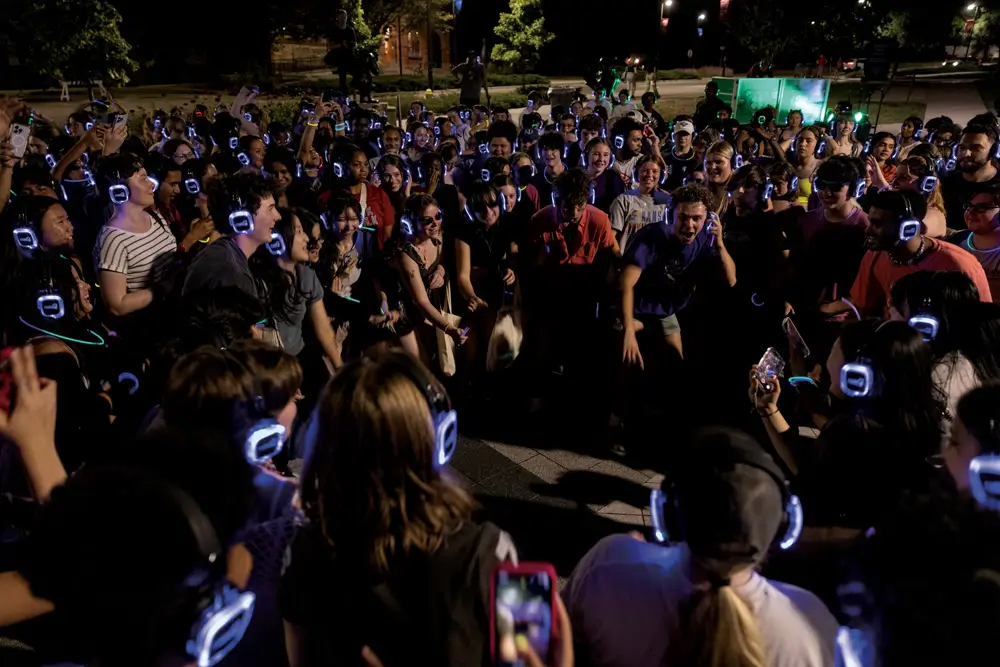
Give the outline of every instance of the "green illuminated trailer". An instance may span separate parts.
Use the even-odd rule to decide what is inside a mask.
[[[719,87],[719,98],[732,105],[734,117],[741,123],[749,123],[754,112],[768,106],[774,107],[777,111],[776,120],[782,124],[789,111],[796,109],[803,111],[804,124],[825,121],[830,84],[829,79],[771,78],[713,78]]]

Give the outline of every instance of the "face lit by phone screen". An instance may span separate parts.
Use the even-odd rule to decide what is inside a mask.
[[[525,662],[517,657],[516,636],[524,635],[542,661],[547,661],[552,630],[551,590],[552,582],[548,574],[544,572],[517,574],[500,571],[496,575],[495,610],[498,664],[516,667],[523,667]]]

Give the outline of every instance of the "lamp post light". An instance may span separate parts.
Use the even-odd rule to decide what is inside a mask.
[[[674,6],[674,0],[663,0],[660,4],[660,29],[664,34],[669,24],[669,19],[665,15]],[[654,91],[658,96],[657,83],[657,78],[659,55],[660,44],[662,40],[662,33],[658,38],[654,57],[652,82]]]
[[[699,14],[697,18],[697,19],[699,23],[705,21],[707,17],[705,13],[704,12],[700,14]]]
[[[967,12],[973,13],[972,23],[968,30],[967,46],[965,59],[970,58],[971,44],[976,23],[980,14],[981,8],[979,4],[975,3],[971,3],[965,7]]]

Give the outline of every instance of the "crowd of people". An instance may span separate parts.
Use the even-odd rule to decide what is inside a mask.
[[[56,124],[14,98],[0,103],[0,246],[2,350],[0,369],[0,654],[4,665],[99,664],[106,667],[390,665],[678,665],[708,667],[970,664],[983,661],[1000,607],[1000,352],[1000,305],[1000,143],[997,117],[905,119],[897,135],[861,127],[845,109],[828,124],[807,124],[801,111],[762,109],[741,125],[711,83],[694,113],[664,120],[654,94],[583,97],[543,114],[535,99],[522,113],[472,104],[434,111],[416,102],[393,121],[336,93],[301,101],[292,126],[269,120],[246,87],[227,108],[157,111],[132,134],[127,113],[112,101],[94,101]],[[476,501],[447,465],[457,447],[461,430],[484,425],[576,438],[626,461],[648,460],[666,475],[650,497],[651,531],[605,537],[586,554],[557,593],[548,570],[521,561],[510,534],[473,516]],[[530,574],[530,620],[501,605],[497,585]],[[762,576],[767,567],[796,585]]]

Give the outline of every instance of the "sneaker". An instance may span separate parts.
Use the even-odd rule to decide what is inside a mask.
[[[625,444],[625,437],[624,426],[620,421],[616,423],[608,425],[608,448],[611,455],[617,458],[625,458],[627,455],[627,450]]]

